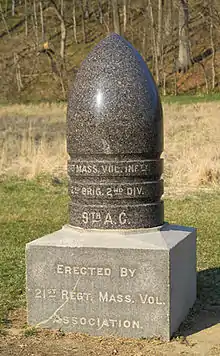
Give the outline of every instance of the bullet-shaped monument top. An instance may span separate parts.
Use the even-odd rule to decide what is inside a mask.
[[[70,185],[69,189],[71,198],[70,209],[70,225],[90,229],[132,229],[153,227],[162,225],[164,217],[161,197],[163,193],[163,182],[161,178],[163,166],[160,156],[163,150],[163,123],[161,103],[155,83],[149,70],[143,59],[131,44],[117,34],[112,34],[100,42],[86,58],[77,74],[74,84],[69,96],[67,119],[67,147],[70,158],[68,165],[68,171],[70,178]]]

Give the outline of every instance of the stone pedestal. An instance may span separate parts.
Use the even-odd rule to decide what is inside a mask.
[[[192,228],[167,224],[160,229],[143,229],[126,231],[84,230],[65,226],[60,230],[31,242],[27,244],[26,252],[27,282],[28,323],[34,326],[86,333],[93,335],[115,335],[125,337],[160,337],[168,341],[186,316],[196,298],[196,230]]]

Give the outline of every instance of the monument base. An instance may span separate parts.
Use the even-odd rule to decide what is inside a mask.
[[[137,230],[130,231],[84,230],[66,226],[60,230],[28,243],[26,247],[26,262],[28,321],[30,325],[67,331],[87,333],[94,335],[112,335],[126,337],[160,337],[168,341],[186,316],[196,298],[196,230],[192,228],[166,224],[161,229]]]

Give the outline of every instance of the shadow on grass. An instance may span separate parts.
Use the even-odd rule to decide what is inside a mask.
[[[194,305],[186,319],[181,325],[176,335],[177,336],[188,336],[210,327],[220,323],[220,268],[213,268],[198,272],[197,277],[197,299]]]

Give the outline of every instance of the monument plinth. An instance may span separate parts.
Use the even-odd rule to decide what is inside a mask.
[[[163,191],[163,162],[160,157],[163,150],[163,125],[161,103],[155,83],[147,67],[139,53],[126,41],[116,34],[112,34],[98,44],[82,64],[69,95],[67,119],[67,147],[70,158],[68,165],[70,205],[70,224],[58,231],[27,244],[26,256],[27,264],[27,284],[28,322],[32,325],[88,333],[94,335],[115,335],[129,337],[160,337],[168,340],[186,316],[196,297],[196,229],[173,225],[164,224],[164,210],[161,198]]]

